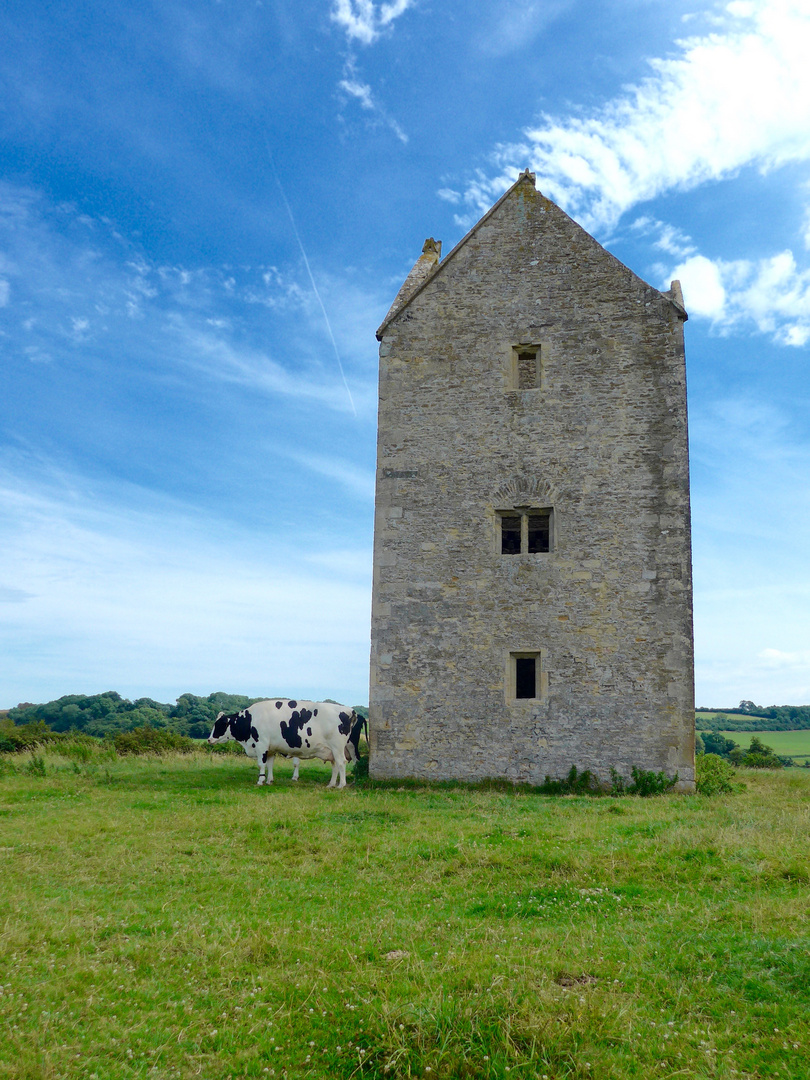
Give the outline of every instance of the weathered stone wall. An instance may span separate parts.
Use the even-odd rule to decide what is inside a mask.
[[[379,418],[370,705],[372,777],[465,778],[503,777],[532,783],[567,773],[572,764],[607,778],[611,767],[628,776],[632,765],[679,774],[688,790],[694,776],[694,715],[689,494],[682,308],[630,272],[534,187],[525,175],[381,328]],[[553,551],[535,554],[501,555],[497,512],[513,506],[553,507]],[[508,690],[510,652],[543,650],[543,698],[514,701]],[[538,389],[510,390],[513,347],[523,341],[541,345],[542,378]]]

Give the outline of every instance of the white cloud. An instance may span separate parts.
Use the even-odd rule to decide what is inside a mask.
[[[414,0],[392,0],[382,3],[375,3],[371,0],[334,0],[331,15],[332,20],[342,27],[350,41],[357,41],[365,45],[373,44],[392,24],[399,17],[414,5]]]
[[[684,291],[684,303],[688,305],[687,311],[696,316],[704,316],[717,320],[723,319],[726,311],[726,291],[723,284],[721,271],[719,265],[700,254],[692,256],[673,270],[671,278],[680,280]]]
[[[360,104],[362,108],[370,110],[375,109],[370,85],[361,83],[354,79],[345,78],[339,82],[338,86],[346,93],[355,98]]]
[[[810,269],[800,269],[790,250],[755,261],[710,259],[700,254],[694,254],[674,267],[666,278],[678,278],[682,284],[686,308],[690,315],[708,317],[720,331],[754,326],[759,331],[770,335],[777,343],[801,347],[810,340]]]
[[[500,146],[492,157],[500,171],[496,177],[477,176],[468,186],[465,199],[477,210],[487,207],[527,164],[538,174],[538,186],[591,229],[611,227],[630,206],[673,189],[686,190],[706,181],[724,177],[749,164],[766,171],[787,163],[810,160],[810,10],[804,0],[758,0],[729,5],[718,31],[678,42],[675,56],[650,60],[651,75],[591,115],[557,118],[546,115],[539,124],[525,131],[521,143]]]
[[[758,658],[765,666],[780,668],[806,668],[810,674],[810,650],[795,652],[787,652],[773,648],[767,648],[758,653]]]

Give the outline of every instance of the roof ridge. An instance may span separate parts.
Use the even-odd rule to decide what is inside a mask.
[[[536,175],[527,168],[520,174],[518,178],[462,238],[456,244],[447,255],[443,261],[438,261],[424,278],[403,301],[397,308],[397,301],[419,263],[419,259],[399,291],[391,308],[376,332],[377,339],[381,341],[381,336],[391,321],[405,309],[411,302],[466,243],[489,218],[518,185],[522,182],[528,180],[534,188],[536,181]]]

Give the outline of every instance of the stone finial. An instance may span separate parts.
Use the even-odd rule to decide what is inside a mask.
[[[520,173],[518,180],[525,179],[529,179],[534,186],[536,183],[536,174],[530,171],[528,167]]]
[[[422,250],[422,255],[435,255],[437,263],[441,258],[441,254],[442,242],[434,240],[431,236],[425,240]]]
[[[682,317],[684,321],[687,321],[688,317],[684,304],[684,300],[680,280],[672,280],[670,290],[664,294],[673,304],[678,312]]]
[[[383,326],[404,306],[433,272],[439,264],[441,256],[441,242],[429,237],[425,241],[422,249],[422,253],[400,289],[384,321]]]

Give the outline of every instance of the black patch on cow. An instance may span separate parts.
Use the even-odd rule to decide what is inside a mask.
[[[265,751],[262,756],[262,764],[266,764],[269,753],[269,751]]]
[[[282,707],[282,701],[277,701],[275,702],[275,706],[278,710],[279,709]]]
[[[352,716],[355,714],[351,714],[341,711],[339,714],[339,718],[341,722],[338,729],[341,734],[346,735],[350,734],[352,725]]]
[[[231,731],[235,740],[245,744],[251,736],[252,724],[252,718],[249,710],[244,710],[229,718]]]
[[[250,733],[251,739],[256,743],[259,739],[259,735],[257,730],[255,726],[251,726]]]
[[[310,743],[308,739],[303,740],[308,748],[310,747]],[[311,733],[308,728],[309,735]]]
[[[316,716],[318,715],[318,708],[314,709],[313,715]]]
[[[297,706],[297,702],[294,700],[288,701],[288,705],[291,709],[295,709]]]
[[[367,722],[363,717],[359,717],[353,712],[354,723],[349,737],[349,741],[354,748],[355,758],[359,760],[360,756],[359,747],[359,742],[361,731],[365,725],[366,738],[368,742],[368,726]]]
[[[281,734],[285,741],[291,748],[296,749],[302,747],[302,740],[300,732],[306,722],[301,716],[298,711],[293,711],[290,717],[289,722],[281,721],[280,726]]]
[[[217,739],[221,738],[225,733],[228,728],[231,718],[230,716],[224,715],[217,718],[214,725],[211,733],[211,737]]]
[[[311,727],[308,726],[306,730],[307,731],[307,735],[311,737],[312,735],[312,731]]]

